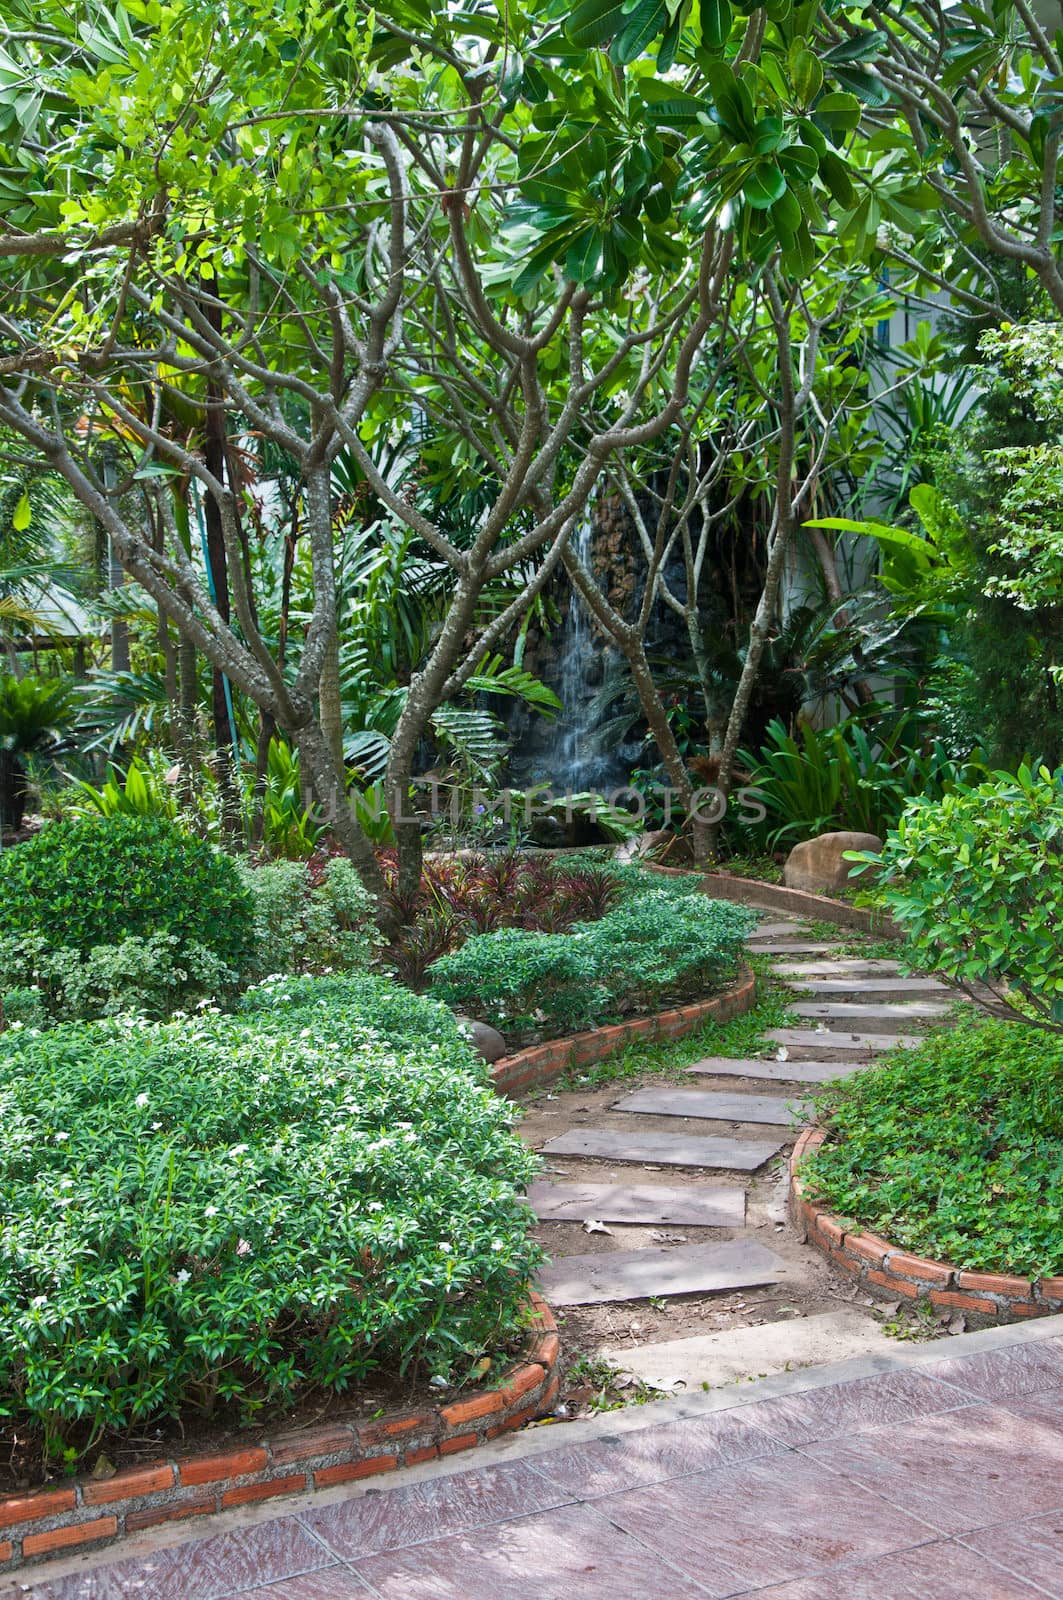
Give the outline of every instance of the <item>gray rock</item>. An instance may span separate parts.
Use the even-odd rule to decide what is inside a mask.
[[[504,1038],[497,1030],[482,1022],[459,1016],[456,1020],[467,1032],[474,1047],[488,1063],[493,1063],[506,1055],[509,1049]]]
[[[783,880],[786,887],[808,892],[830,894],[850,884],[850,875],[859,865],[844,858],[847,851],[881,851],[883,842],[879,837],[868,833],[840,831],[823,834],[815,839],[799,843],[793,847],[784,868]],[[875,868],[866,868],[853,882],[861,886],[869,885],[874,876]]]

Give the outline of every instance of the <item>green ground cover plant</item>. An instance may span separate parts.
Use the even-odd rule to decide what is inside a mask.
[[[225,1407],[244,1422],[315,1394],[342,1393],[374,1373],[436,1374],[460,1384],[484,1351],[516,1330],[528,1279],[539,1258],[519,1196],[534,1173],[535,1159],[511,1130],[512,1111],[488,1087],[486,1073],[443,1006],[372,978],[278,980],[249,995],[239,1016],[212,1013],[160,1023],[126,1017],[46,1031],[11,1028],[0,1039],[0,1410],[24,1472],[39,1479],[57,1459],[79,1460],[108,1434],[169,1416],[215,1415]]]
[[[1018,1024],[987,1020],[968,1020],[933,1033],[915,1049],[896,1052],[876,1067],[817,1095],[818,1118],[829,1131],[829,1140],[801,1164],[801,1174],[815,1197],[853,1223],[921,1255],[950,1261],[960,1267],[1035,1276],[1063,1272],[1063,1045]]]
[[[642,876],[626,880],[622,902],[597,921],[576,924],[567,935],[507,929],[472,937],[458,950],[436,961],[430,969],[433,991],[460,1010],[516,1034],[539,1031],[553,1037],[629,1012],[650,1010],[712,992],[734,974],[744,938],[757,919],[745,908],[708,899],[683,880]]]

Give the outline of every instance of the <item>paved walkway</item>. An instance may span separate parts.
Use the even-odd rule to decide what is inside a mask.
[[[531,1429],[479,1452],[474,1461],[440,1463],[406,1474],[400,1484],[291,1500],[282,1516],[246,1511],[216,1521],[209,1536],[183,1543],[139,1542],[90,1569],[90,1558],[21,1578],[36,1600],[373,1600],[687,1600],[755,1595],[760,1600],[1032,1600],[1063,1597],[1063,1317],[859,1360],[630,1410],[576,1424]]]
[[[925,1025],[948,1021],[957,996],[936,979],[903,975],[899,961],[860,953],[861,940],[848,933],[824,942],[795,919],[762,920],[747,940],[790,994],[791,1025],[765,1031],[759,1053],[745,1058],[708,1057],[687,1068],[678,1083],[648,1077],[642,1087],[551,1095],[530,1105],[523,1134],[545,1157],[544,1173],[529,1194],[551,1263],[537,1283],[553,1308],[596,1308],[597,1315],[577,1317],[578,1343],[654,1387],[717,1385],[735,1368],[757,1374],[869,1352],[885,1343],[880,1314],[845,1281],[839,1296],[822,1256],[797,1241],[781,1198],[786,1176],[771,1163],[793,1145],[794,1129],[805,1122],[808,1090],[870,1069],[895,1044],[916,1042]],[[677,1336],[653,1338],[653,1322],[672,1303],[688,1315]],[[654,1314],[639,1317],[637,1338],[631,1334],[632,1303],[652,1297]],[[771,1325],[780,1306],[794,1333],[778,1335]],[[721,1348],[719,1328],[730,1334]]]

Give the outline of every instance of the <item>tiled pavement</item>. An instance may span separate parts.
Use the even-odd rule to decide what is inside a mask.
[[[359,1600],[688,1600],[754,1595],[760,1600],[1032,1600],[1063,1597],[1063,1319],[1055,1318],[811,1372],[801,1372],[498,1441],[470,1462],[450,1461],[408,1473],[402,1483],[291,1501],[286,1515],[249,1510],[229,1517],[205,1538],[139,1545],[21,1578],[35,1600]]]

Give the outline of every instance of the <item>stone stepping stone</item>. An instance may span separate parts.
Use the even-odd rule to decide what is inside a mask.
[[[807,1104],[794,1107],[786,1098],[768,1095],[719,1092],[694,1089],[661,1089],[647,1088],[635,1092],[614,1104],[611,1109],[624,1112],[709,1119],[713,1120],[790,1126],[807,1112]]]
[[[854,1031],[850,1033],[839,1029],[789,1028],[767,1029],[766,1038],[787,1049],[793,1061],[802,1059],[821,1061],[844,1060],[869,1062],[875,1055],[900,1046],[912,1048],[924,1042],[920,1036]]]
[[[861,1068],[853,1061],[789,1060],[784,1061],[753,1059],[706,1058],[686,1068],[688,1073],[710,1076],[731,1076],[781,1082],[810,1083],[825,1083],[848,1076]]]
[[[641,1224],[664,1224],[711,1227],[742,1227],[745,1221],[746,1191],[737,1187],[692,1187],[679,1189],[656,1186],[631,1186],[624,1184],[570,1184],[535,1182],[528,1191],[528,1200],[540,1220],[573,1220],[599,1219],[606,1222]]]
[[[737,1382],[805,1366],[820,1366],[868,1354],[896,1356],[896,1346],[874,1317],[853,1307],[838,1311],[742,1327],[670,1341],[602,1349],[601,1354],[614,1365],[654,1387],[666,1390],[691,1389]]]
[[[775,921],[760,924],[747,935],[747,942],[768,939],[792,937],[800,937],[803,932],[802,923],[795,921]]]
[[[554,1137],[542,1147],[544,1153],[643,1164],[705,1167],[739,1171],[754,1171],[783,1149],[783,1143],[690,1135],[602,1130],[573,1130]]]
[[[844,1029],[862,1025],[884,1034],[898,1033],[918,1021],[931,1022],[945,1020],[951,1009],[951,1004],[914,1000],[903,1004],[872,1003],[814,1002],[797,1003],[788,1008],[794,1016],[824,1023],[830,1028]]]
[[[800,977],[847,977],[854,974],[873,976],[903,976],[897,961],[885,958],[837,958],[833,959],[778,962],[773,965],[772,972],[787,976]]]
[[[844,975],[837,977],[811,977],[807,979],[793,979],[793,986],[818,996],[881,996],[888,999],[929,998],[950,994],[945,985],[932,978],[879,977],[875,976]]]
[[[755,944],[757,954],[777,955],[830,954],[835,948],[833,944],[803,939],[779,939]]]
[[[695,1293],[722,1292],[775,1282],[786,1267],[779,1257],[755,1241],[739,1240],[710,1245],[651,1249],[568,1256],[541,1270],[537,1285],[552,1306],[584,1305]]]

